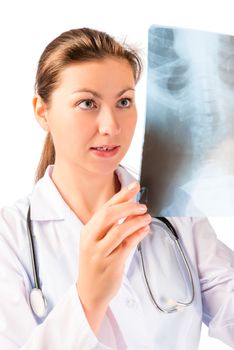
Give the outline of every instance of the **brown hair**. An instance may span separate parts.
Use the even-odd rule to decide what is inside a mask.
[[[126,59],[132,68],[136,83],[139,79],[142,71],[142,63],[138,53],[135,49],[128,46],[124,43],[120,43],[106,33],[96,30],[88,28],[81,28],[79,29],[74,29],[64,32],[48,44],[41,56],[38,65],[35,86],[35,91],[48,105],[50,102],[50,98],[52,93],[59,83],[60,74],[65,67],[73,63],[101,59],[109,56]],[[49,132],[46,137],[41,156],[36,173],[36,182],[43,176],[48,165],[54,163],[55,159],[55,150],[51,134]]]

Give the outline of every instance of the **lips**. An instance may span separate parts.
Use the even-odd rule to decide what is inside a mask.
[[[102,145],[95,147],[91,147],[90,149],[92,153],[95,157],[107,158],[111,158],[118,154],[120,147],[120,145]]]
[[[99,145],[101,146],[91,147],[91,149],[99,150],[108,151],[109,151],[114,149],[120,146],[118,145]]]

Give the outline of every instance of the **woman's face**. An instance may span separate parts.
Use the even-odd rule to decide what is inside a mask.
[[[101,174],[107,174],[114,171],[126,153],[131,142],[136,123],[137,113],[134,98],[134,94],[135,82],[132,69],[127,60],[115,58],[106,58],[104,59],[74,64],[67,67],[62,71],[58,88],[52,93],[50,106],[46,109],[45,116],[47,123],[47,129],[52,135],[56,152],[56,161],[72,166],[85,169],[94,173]],[[102,149],[107,146],[111,150]]]

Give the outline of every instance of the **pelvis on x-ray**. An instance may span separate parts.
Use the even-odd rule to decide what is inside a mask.
[[[142,201],[147,203],[150,213],[155,216],[166,215],[171,216],[234,215],[234,37],[229,35],[179,28],[172,28],[153,25],[149,30],[148,57],[147,104],[145,133],[140,183],[144,191]]]

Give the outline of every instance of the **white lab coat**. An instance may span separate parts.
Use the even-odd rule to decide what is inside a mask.
[[[234,252],[218,240],[207,220],[203,218],[192,219],[188,218],[169,218],[179,233],[191,266],[195,287],[195,300],[191,306],[174,314],[162,314],[152,305],[143,282],[137,249],[133,250],[127,261],[121,288],[110,304],[98,337],[94,335],[87,321],[76,291],[75,283],[78,271],[79,233],[82,227],[82,223],[65,203],[51,179],[52,166],[49,166],[44,176],[35,186],[30,196],[17,202],[11,207],[5,207],[1,210],[0,229],[0,349],[9,350],[37,350],[41,349],[66,350],[105,350],[110,349],[147,350],[194,350],[198,348],[202,319],[209,327],[209,334],[234,347]],[[32,268],[26,230],[26,217],[29,201],[31,205],[31,215],[42,289],[49,306],[49,313],[43,320],[35,317],[29,305],[29,296],[33,283]],[[123,187],[134,179],[125,169],[119,167],[116,172]],[[156,262],[152,260],[149,264],[153,267]]]

